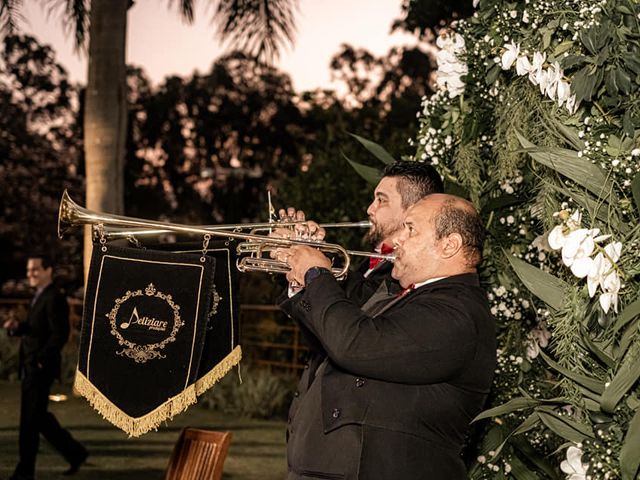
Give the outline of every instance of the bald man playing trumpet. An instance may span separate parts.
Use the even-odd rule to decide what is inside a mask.
[[[286,278],[303,286],[303,290],[280,304],[283,311],[311,333],[322,346],[324,358],[313,367],[305,370],[290,409],[287,437],[288,479],[328,478],[343,479],[432,479],[453,480],[467,478],[460,454],[465,434],[472,418],[480,412],[490,388],[495,366],[495,330],[484,292],[480,287],[476,268],[481,259],[484,230],[479,216],[472,204],[458,197],[433,193],[407,209],[400,231],[393,237],[395,259],[391,274],[404,290],[371,313],[350,299],[330,271],[331,261],[315,248],[297,246],[277,252],[292,268]]]

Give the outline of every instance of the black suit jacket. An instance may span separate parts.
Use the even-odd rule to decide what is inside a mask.
[[[388,261],[382,261],[373,269],[367,277],[363,276],[369,268],[369,259],[367,258],[357,266],[355,270],[350,271],[343,285],[347,297],[361,306],[375,293],[382,282],[388,282],[391,288],[396,288],[400,290],[398,283],[391,276],[391,272],[393,268],[393,263]]]
[[[61,351],[69,336],[68,304],[64,295],[51,284],[43,290],[30,308],[26,319],[19,324],[13,335],[21,335],[20,356],[20,372],[22,373],[37,369],[43,370],[54,377],[59,377],[61,365]]]
[[[388,261],[381,262],[372,270],[368,276],[363,276],[369,268],[369,259],[365,258],[356,268],[349,271],[346,278],[341,284],[346,296],[359,306],[364,305],[369,298],[375,293],[383,282],[388,283],[390,291],[400,291],[401,287],[391,276],[391,271],[393,267],[393,263]],[[322,357],[326,356],[321,344],[313,334],[311,334],[304,324],[300,323],[299,325],[302,336],[312,356],[310,359],[311,364],[317,368]],[[278,298],[278,303],[282,303],[289,298],[286,292]]]
[[[475,274],[453,276],[422,286],[399,300],[379,316],[371,317],[363,313],[356,302],[351,302],[331,274],[321,274],[302,292],[280,305],[284,311],[305,326],[320,342],[327,356],[316,373],[309,369],[304,374],[290,411],[288,441],[289,478],[384,479],[433,479],[452,480],[467,478],[460,453],[469,423],[481,410],[490,388],[495,366],[495,329],[486,298]]]

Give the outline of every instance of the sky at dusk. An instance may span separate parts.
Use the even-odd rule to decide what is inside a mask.
[[[401,33],[390,34],[391,23],[401,15],[401,0],[300,0],[297,18],[297,32],[295,44],[282,53],[275,66],[291,75],[295,89],[299,91],[317,88],[338,88],[330,81],[329,66],[330,60],[343,43],[365,48],[377,55],[384,55],[392,45],[416,44],[412,36]],[[137,0],[128,13],[127,62],[142,67],[155,85],[169,74],[188,76],[196,70],[202,73],[207,72],[214,61],[226,51],[215,38],[215,27],[209,23],[214,10],[201,0],[193,2],[197,5],[194,25],[186,25],[180,20],[175,1],[172,9],[169,8],[169,0]],[[72,38],[64,34],[58,16],[49,15],[38,0],[25,0],[23,10],[26,21],[21,26],[24,32],[34,35],[40,42],[52,45],[57,55],[58,62],[66,67],[73,81],[86,82],[86,57],[74,54]]]

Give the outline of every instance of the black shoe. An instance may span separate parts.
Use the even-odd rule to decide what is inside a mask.
[[[66,470],[62,472],[62,475],[67,476],[73,475],[77,473],[81,466],[86,462],[89,455],[89,452],[85,450],[85,452],[73,462],[70,463],[70,467]]]

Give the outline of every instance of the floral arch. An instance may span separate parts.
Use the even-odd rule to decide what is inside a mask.
[[[499,327],[498,367],[489,409],[476,421],[478,441],[470,476],[474,478],[640,479],[640,298],[640,3],[636,0],[527,0],[521,1],[473,0],[477,9],[473,17],[455,22],[438,37],[438,92],[422,102],[414,160],[432,162],[446,179],[451,190],[472,198],[486,221],[488,236],[482,274]]]

